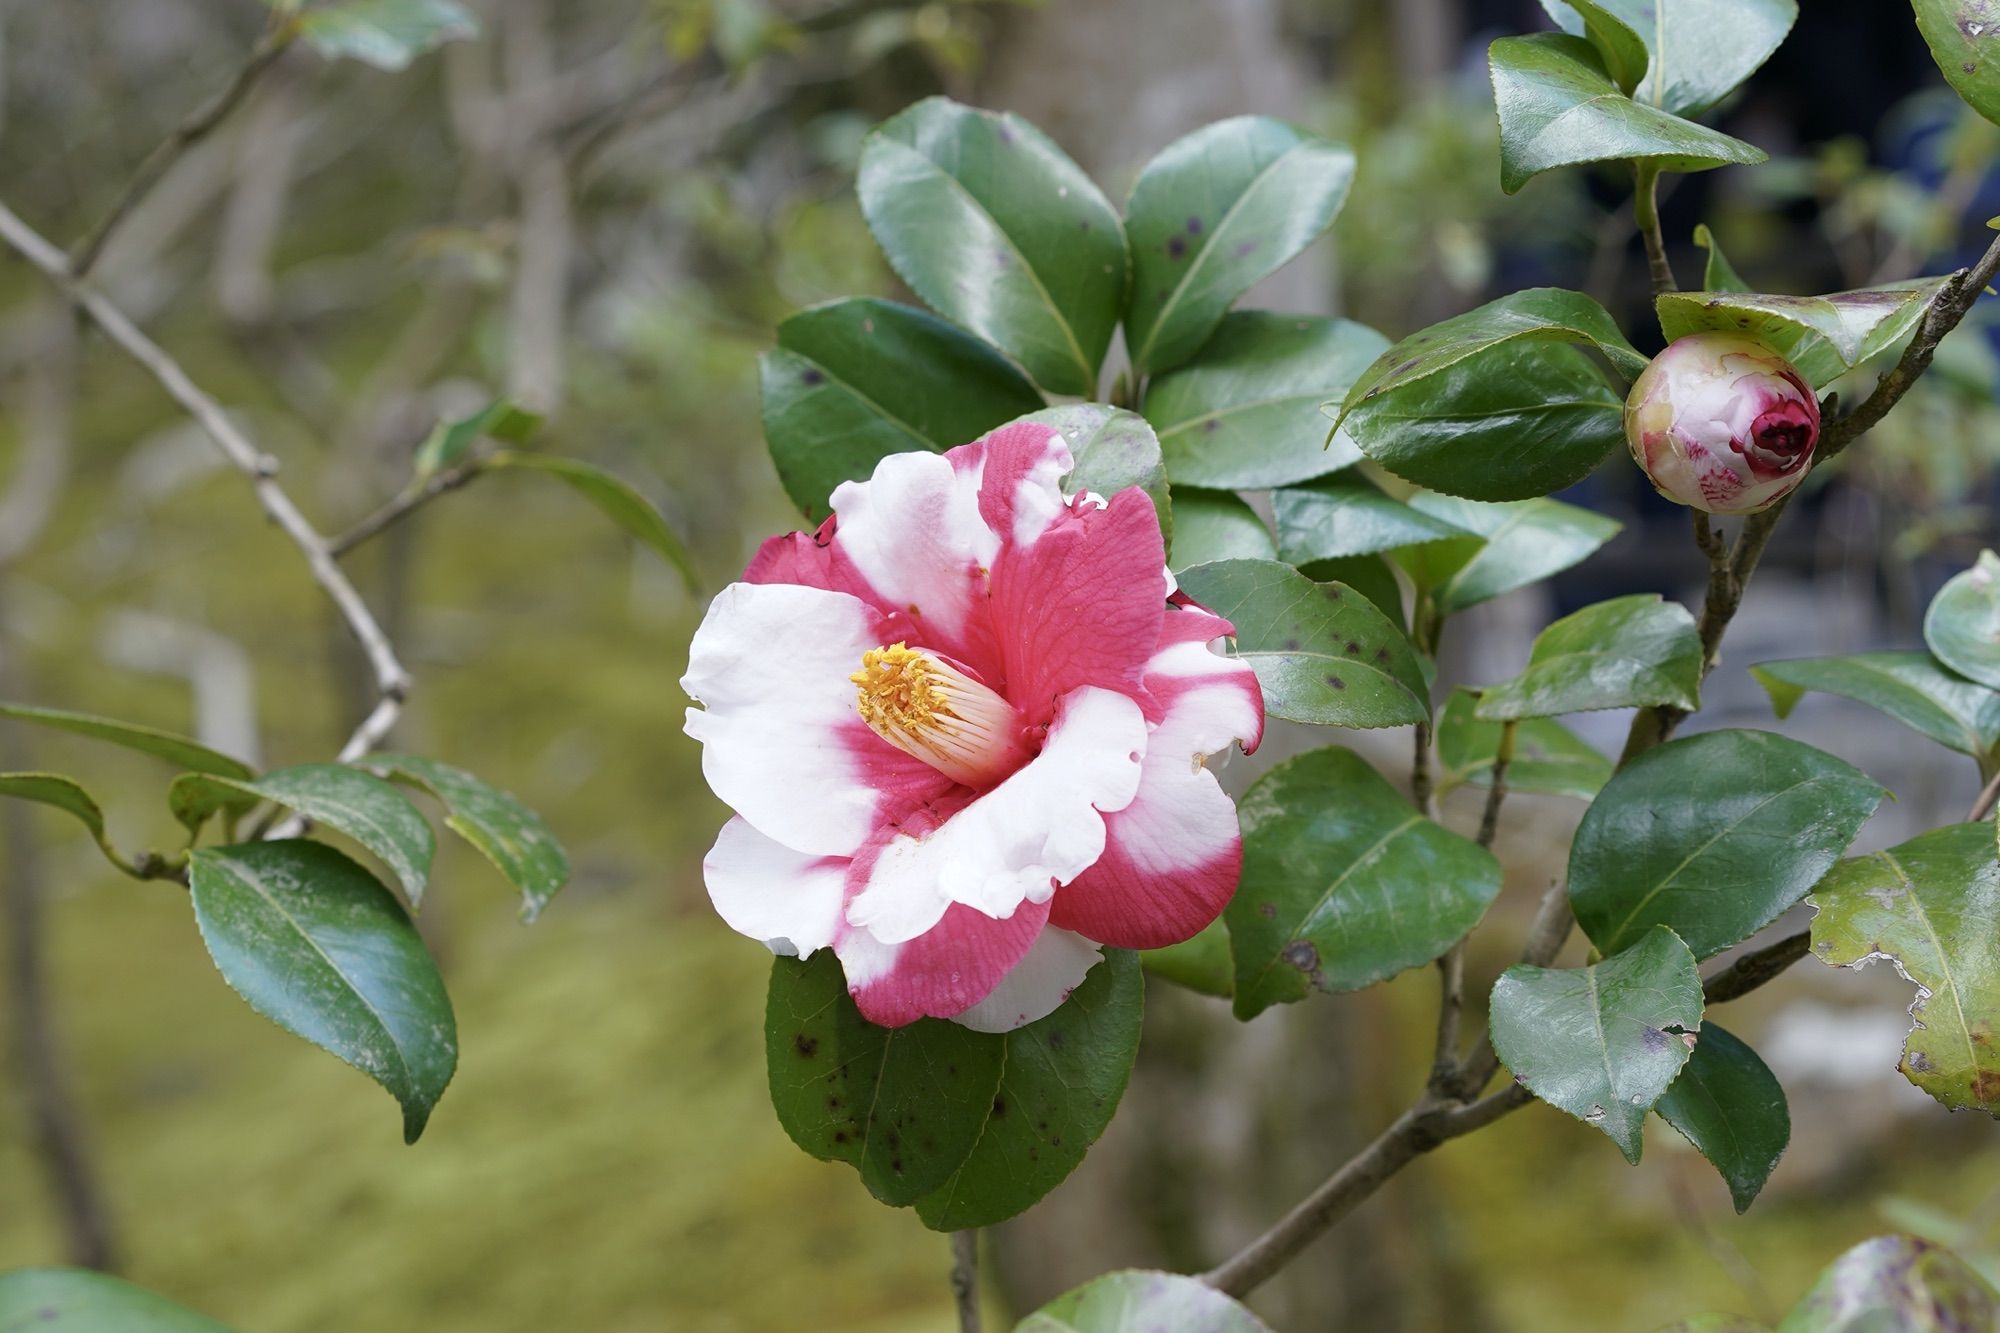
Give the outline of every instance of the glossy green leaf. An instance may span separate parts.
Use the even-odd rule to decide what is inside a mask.
[[[1195,565],[1238,558],[1270,560],[1276,558],[1276,543],[1260,515],[1233,492],[1178,486],[1173,488],[1175,523],[1169,565],[1177,572]]]
[[[1158,439],[1151,424],[1132,411],[1096,403],[1078,403],[1039,410],[1020,419],[1047,425],[1061,433],[1074,459],[1074,468],[1061,484],[1066,495],[1093,492],[1106,498],[1135,485],[1142,488],[1153,501],[1164,537],[1170,546],[1173,536],[1173,511]]]
[[[1143,410],[1159,431],[1168,473],[1176,484],[1250,490],[1290,484],[1348,467],[1360,457],[1349,439],[1329,440],[1329,423],[1320,405],[1344,396],[1354,381],[1387,347],[1385,337],[1353,321],[1243,310],[1228,315],[1194,360],[1149,383]]]
[[[1780,45],[1798,17],[1795,0],[1594,0],[1594,4],[1544,0],[1544,7],[1569,32],[1598,37],[1598,27],[1589,21],[1592,11],[1623,28],[1644,46],[1643,77],[1627,90],[1636,99],[1681,117],[1697,115],[1718,103],[1754,73]]]
[[[353,59],[391,73],[407,68],[418,57],[447,42],[474,39],[479,35],[479,24],[470,11],[456,0],[338,0],[331,4],[319,4],[308,8],[294,20],[300,37],[329,59]]]
[[[1910,1236],[1882,1236],[1851,1248],[1823,1273],[1806,1297],[1780,1324],[1776,1333],[1968,1333],[2000,1327],[2000,1295],[1969,1263],[1934,1243]]]
[[[1737,1213],[1745,1212],[1761,1191],[1788,1144],[1791,1129],[1787,1098],[1773,1073],[1747,1044],[1712,1022],[1704,1025],[1688,1062],[1655,1109],[1716,1167],[1727,1185]]]
[[[1920,988],[1901,1068],[1910,1081],[1952,1109],[1977,1108],[2000,1116],[2000,1054],[1993,1037],[2000,1029],[2000,857],[1989,825],[1968,823],[1937,830],[1888,850],[1842,862],[1814,888],[1813,953],[1834,966],[1860,966],[1881,957],[1893,960],[1900,973]]]
[[[1935,278],[1871,289],[1807,297],[1732,291],[1674,292],[1659,296],[1656,303],[1662,330],[1668,341],[1705,331],[1742,333],[1768,345],[1792,363],[1812,386],[1822,388],[1851,368],[1887,351],[1912,331],[1948,278]]]
[[[1808,690],[1837,695],[1869,705],[1947,747],[1975,757],[1988,756],[2000,749],[2000,693],[1946,671],[1928,652],[1892,651],[1833,657],[1782,660],[1754,665],[1750,671],[1769,693],[1778,718],[1787,718]]]
[[[1614,776],[1585,815],[1572,842],[1568,891],[1579,922],[1591,942],[1608,954],[1628,947],[1655,925],[1669,925],[1699,957],[1708,958],[1747,938],[1801,899],[1835,863],[1886,793],[1858,769],[1812,747],[1768,732],[1723,729],[1675,740],[1640,755]]]
[[[1513,195],[1537,174],[1559,167],[1624,159],[1644,161],[1662,170],[1684,172],[1766,161],[1763,150],[1626,96],[1609,74],[1602,58],[1588,41],[1557,32],[1495,40],[1489,51],[1490,70],[1500,121],[1503,191]]]
[[[1436,608],[1447,613],[1459,611],[1548,577],[1582,562],[1621,531],[1619,522],[1579,507],[1545,498],[1503,504],[1485,503],[1432,493],[1420,493],[1410,498],[1409,505],[1478,537],[1438,542],[1399,551],[1395,557],[1419,587],[1430,590]]]
[[[1240,1304],[1196,1278],[1165,1272],[1126,1270],[1105,1274],[1057,1298],[1019,1323],[1013,1333],[1271,1333],[1271,1329]]]
[[[871,298],[852,298],[813,307],[788,317],[778,326],[778,345],[761,360],[762,421],[773,461],[790,498],[815,523],[829,515],[828,496],[843,481],[867,479],[884,456],[916,450],[945,451],[1044,405],[1033,385],[995,349],[943,320],[914,308]]]
[[[31,801],[63,810],[82,822],[108,861],[122,869],[129,869],[128,863],[117,852],[108,838],[101,809],[96,801],[81,785],[66,777],[49,773],[18,772],[0,774],[0,797]]]
[[[1924,619],[1924,638],[1938,659],[1958,673],[1991,688],[2000,689],[2000,556],[1989,550],[1982,552],[1975,566],[1951,579],[1932,602]]]
[[[414,1143],[456,1068],[456,1024],[441,977],[414,926],[391,894],[367,871],[333,848],[303,839],[196,849],[190,861],[191,896],[202,939],[224,978],[257,1012],[365,1073],[389,1091],[403,1107],[405,1141]]]
[[[1112,949],[1056,1011],[1004,1036],[1004,1065],[999,1084],[973,1149],[941,1189],[916,1201],[918,1216],[935,1231],[990,1226],[1019,1214],[1046,1195],[1070,1174],[1109,1124],[1126,1087],[1138,1049],[1144,1009],[1144,983],[1137,954]]]
[[[1270,561],[1238,559],[1191,567],[1178,575],[1181,588],[1195,601],[1232,622],[1236,631],[1231,652],[1249,663],[1259,680],[1269,715],[1307,723],[1358,728],[1410,725],[1428,718],[1428,688],[1415,653],[1399,628],[1368,598],[1343,584],[1315,584],[1287,565]]]
[[[509,794],[462,770],[432,759],[406,754],[374,753],[356,762],[378,776],[412,784],[427,791],[444,805],[446,825],[491,862],[522,894],[521,918],[532,923],[569,878],[570,864],[566,853],[542,817]]]
[[[1734,268],[1708,226],[1703,224],[1696,227],[1694,233],[1695,244],[1706,252],[1703,287],[1706,291],[1714,293],[1746,293],[1752,290]]]
[[[1210,124],[1170,144],[1142,170],[1127,204],[1126,226],[1132,253],[1133,285],[1125,323],[1136,375],[1170,370],[1199,351],[1233,302],[1258,281],[1278,269],[1328,228],[1346,199],[1356,162],[1352,151],[1266,116],[1242,116]]]
[[[255,771],[246,764],[182,736],[148,727],[85,714],[21,704],[0,703],[0,719],[12,719],[99,739],[158,757],[183,769],[240,778],[252,777]]]
[[[933,309],[1002,349],[1050,393],[1091,395],[1127,289],[1127,250],[1120,218],[1086,175],[1043,133],[1020,117],[970,108],[937,96],[918,102],[881,125],[863,142],[856,191],[869,226],[897,274]]]
[[[793,1141],[816,1158],[853,1164],[873,1196],[895,1206],[908,1205],[944,1186],[973,1151],[989,1117],[1005,1065],[1005,1038],[937,1019],[923,1019],[902,1028],[886,1029],[867,1023],[849,996],[839,962],[828,949],[808,959],[775,958],[766,1014],[766,1046],[771,1098],[780,1122]]]
[[[1240,1019],[1252,1018],[1272,1004],[1300,1001],[1313,991],[1340,992],[1360,989],[1437,958],[1478,923],[1501,888],[1501,868],[1490,852],[1416,813],[1405,796],[1352,751],[1336,747],[1312,751],[1278,765],[1251,787],[1239,804],[1245,848],[1241,883],[1225,913],[1235,964],[1234,1009]]]
[[[1583,352],[1588,349],[1628,379],[1646,365],[1600,305],[1581,293],[1542,287],[1522,291],[1421,331],[1391,346],[1353,385],[1339,409],[1338,424],[1365,455],[1398,476],[1443,493],[1490,501],[1535,498],[1583,479],[1623,437],[1623,394]]]
[[[176,1305],[145,1289],[107,1274],[79,1268],[26,1268],[0,1274],[0,1333],[228,1333],[227,1326]]]
[[[1667,1092],[1689,1059],[1703,1012],[1701,981],[1694,956],[1670,928],[1655,926],[1637,934],[1629,948],[1581,969],[1553,969],[1519,965],[1509,968],[1496,983],[1491,996],[1490,1021],[1493,1046],[1514,1076],[1536,1096],[1607,1133],[1630,1163],[1640,1160],[1644,1115]]]
[[[1225,999],[1232,997],[1234,967],[1227,924],[1219,917],[1193,937],[1180,943],[1162,948],[1142,951],[1139,956],[1146,972],[1200,994]]]
[[[238,780],[198,774],[182,775],[169,787],[168,800],[177,819],[196,834],[215,811],[247,799],[271,801],[352,838],[380,859],[399,880],[413,905],[421,899],[436,848],[429,823],[411,801],[394,786],[370,774],[338,764],[314,763],[274,770],[252,780]]]
[[[1313,561],[1300,567],[1300,572],[1316,584],[1340,583],[1360,592],[1381,611],[1401,631],[1407,633],[1408,619],[1401,586],[1391,565],[1384,556],[1366,555]]]
[[[485,437],[513,444],[525,443],[539,428],[543,419],[539,414],[522,409],[508,401],[499,401],[472,415],[452,421],[440,421],[418,448],[414,457],[414,470],[418,481],[427,479],[459,462],[474,445]]]
[[[628,534],[656,552],[679,573],[690,592],[698,591],[699,581],[686,548],[655,507],[628,483],[590,464],[572,459],[502,450],[488,458],[482,466],[497,469],[522,469],[552,475],[562,480]]]
[[[1996,12],[1989,0],[1913,0],[1916,23],[1947,82],[1969,106],[1989,121],[2000,123],[2000,12]]]
[[[1585,37],[1597,52],[1612,80],[1628,97],[1645,80],[1651,58],[1647,44],[1625,16],[1598,0],[1572,0],[1567,4],[1555,0],[1546,6],[1566,31]]]
[[[1635,594],[1592,605],[1554,622],[1536,637],[1525,670],[1509,681],[1485,689],[1476,711],[1487,722],[1550,717],[1571,713],[1631,707],[1668,706],[1697,711],[1704,655],[1694,619],[1680,603],[1664,601],[1658,594]]]
[[[1348,473],[1277,491],[1273,497],[1281,559],[1293,564],[1370,554],[1466,535],[1465,530],[1395,499],[1361,476]]]
[[[1561,724],[1548,719],[1530,719],[1517,724],[1514,751],[1506,779],[1509,790],[1592,800],[1612,775],[1612,761]],[[1468,690],[1455,691],[1441,711],[1436,731],[1442,791],[1465,783],[1489,786],[1503,724],[1479,720],[1475,714],[1476,697]]]

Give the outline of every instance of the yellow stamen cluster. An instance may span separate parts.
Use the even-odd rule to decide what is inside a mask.
[[[899,643],[865,651],[861,669],[851,674],[861,718],[882,738],[962,784],[983,785],[1006,775],[1026,756],[1012,708],[1001,696],[950,663]]]

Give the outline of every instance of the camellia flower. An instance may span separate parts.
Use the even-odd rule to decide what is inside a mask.
[[[1219,915],[1237,885],[1242,853],[1236,809],[1203,761],[1238,740],[1253,749],[1262,731],[1262,694],[1249,668],[1210,649],[1232,626],[1174,594],[1155,509],[1142,489],[1066,499],[1058,485],[1073,463],[1058,431],[1022,422],[943,455],[911,453],[884,458],[869,481],[840,485],[824,527],[766,541],[740,580],[718,594],[693,640],[684,688],[705,707],[687,712],[709,786],[736,811],[703,864],[710,897],[727,924],[788,956],[833,948],[862,1014],[885,1027],[937,1015],[986,1031],[1006,1031],[1053,1011],[1101,957],[1099,945],[1150,949],[1186,940]]]
[[[1700,333],[1677,339],[1655,358],[1633,387],[1623,418],[1631,453],[1661,494],[1671,500],[1715,514],[1749,514],[1768,508],[1796,488],[1808,473],[1820,430],[1820,406],[1810,386],[1786,360],[1755,340],[1729,333]]]

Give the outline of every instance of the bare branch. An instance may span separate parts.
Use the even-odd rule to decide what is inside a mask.
[[[328,542],[328,552],[337,559],[438,496],[462,486],[477,474],[484,459],[482,454],[455,467],[438,472],[420,486],[405,490]]]
[[[1800,931],[1763,948],[1743,955],[1703,980],[1704,1002],[1711,1005],[1735,1000],[1767,984],[1810,953],[1810,931]]]
[[[114,304],[73,275],[61,251],[0,204],[0,238],[40,270],[117,345],[150,372],[173,399],[209,434],[232,464],[250,479],[259,503],[304,555],[309,571],[360,643],[374,674],[379,700],[339,753],[343,762],[360,756],[376,745],[393,725],[411,683],[390,642],[356,590],[336,564],[323,539],[274,479],[277,462],[261,452],[231,421],[220,405],[190,379],[176,361],[136,327]]]
[[[951,1241],[953,1260],[950,1280],[961,1333],[981,1333],[982,1322],[978,1289],[978,1231],[970,1229],[952,1232]]]
[[[1495,758],[1490,773],[1490,785],[1476,840],[1480,847],[1490,850],[1496,838],[1502,805],[1508,793],[1507,778],[1514,755],[1518,726],[1515,720],[1504,721],[1496,746]]]
[[[1635,221],[1645,244],[1652,290],[1656,296],[1679,290],[1667,255],[1657,209],[1658,167],[1635,161]]]
[[[1986,785],[1972,807],[1967,822],[1979,822],[1995,812],[1996,803],[2000,803],[2000,772],[1996,772]]]

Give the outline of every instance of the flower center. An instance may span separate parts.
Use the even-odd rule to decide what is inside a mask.
[[[949,662],[899,643],[865,651],[860,669],[849,676],[857,688],[857,705],[862,719],[883,739],[963,785],[986,786],[1008,775],[1030,757],[1015,710],[1002,696]]]

